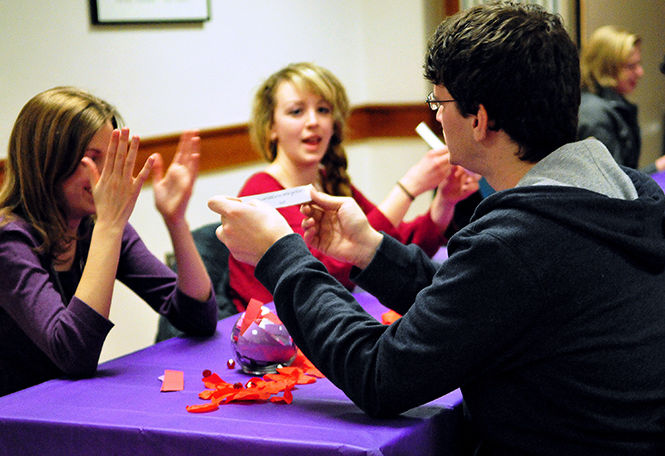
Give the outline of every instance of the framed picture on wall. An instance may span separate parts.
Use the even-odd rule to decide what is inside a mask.
[[[167,23],[179,22],[184,23],[203,22],[210,19],[210,9],[209,0],[90,0],[90,10],[93,24],[134,24]]]

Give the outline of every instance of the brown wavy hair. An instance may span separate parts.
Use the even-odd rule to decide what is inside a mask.
[[[39,254],[46,254],[57,257],[72,238],[67,233],[62,186],[64,180],[74,173],[84,155],[88,145],[97,131],[109,121],[116,129],[122,120],[115,108],[108,103],[85,91],[72,87],[55,87],[38,94],[28,101],[17,117],[10,136],[4,181],[0,193],[0,225],[19,217],[31,224],[41,237],[42,243],[36,250]]]
[[[320,96],[331,105],[334,125],[333,132],[328,148],[321,161],[324,190],[331,195],[344,196],[351,196],[350,178],[347,172],[347,159],[343,144],[349,112],[349,102],[345,89],[338,79],[328,70],[312,63],[303,62],[290,64],[268,77],[256,92],[253,102],[251,119],[249,127],[250,138],[254,147],[270,162],[275,160],[277,152],[277,142],[270,139],[270,131],[273,125],[276,103],[275,96],[279,85],[283,82],[290,82],[300,90],[307,90]]]

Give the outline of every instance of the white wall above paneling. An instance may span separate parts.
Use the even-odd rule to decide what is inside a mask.
[[[258,84],[271,73],[293,61],[313,61],[332,70],[345,85],[354,106],[370,102],[412,102],[421,99],[426,90],[421,70],[426,37],[423,31],[423,1],[369,0],[308,1],[304,0],[245,0],[238,2],[211,0],[211,20],[200,24],[92,25],[87,0],[60,0],[54,3],[35,0],[0,0],[0,27],[3,37],[0,41],[0,157],[5,157],[11,127],[21,107],[36,93],[57,85],[73,85],[85,88],[116,105],[132,130],[143,137],[176,132],[189,128],[203,128],[244,123],[248,120],[251,98]]]

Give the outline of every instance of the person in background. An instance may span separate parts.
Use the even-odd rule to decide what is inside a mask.
[[[608,25],[595,30],[588,42],[582,49],[580,60],[582,93],[579,113],[578,136],[581,139],[592,136],[600,140],[608,149],[619,164],[637,169],[641,150],[641,135],[638,119],[638,107],[626,99],[635,89],[644,72],[641,61],[641,37],[619,27]],[[665,170],[665,156],[661,156],[653,163],[641,170],[649,174]]]
[[[116,278],[124,283],[158,312],[167,316],[174,325],[192,335],[211,336],[216,330],[216,306],[210,280],[195,247],[184,215],[198,170],[199,138],[191,131],[182,135],[175,158],[165,173],[161,155],[150,156],[136,177],[133,173],[139,142],[138,136],[130,138],[128,128],[119,129],[120,117],[114,107],[85,91],[71,87],[57,87],[35,95],[20,111],[10,137],[6,172],[0,195],[0,379],[0,396],[60,376],[83,377],[95,374],[103,343],[113,324],[109,319],[112,294]],[[170,269],[149,252],[137,233],[128,223],[141,187],[153,171],[155,203],[168,228],[180,274],[176,276]]]
[[[461,387],[471,455],[665,455],[665,257],[665,195],[649,175],[618,165],[598,139],[576,140],[580,90],[580,71],[577,50],[558,16],[530,3],[496,2],[467,9],[444,20],[429,43],[424,74],[433,85],[434,100],[441,100],[437,113],[453,163],[484,176],[496,192],[482,200],[469,223],[449,239],[447,260],[438,266],[416,246],[406,246],[372,227],[354,200],[311,191],[312,203],[302,205],[304,238],[296,234],[275,210],[262,202],[242,202],[232,197],[213,196],[208,207],[221,215],[222,224],[216,233],[238,260],[256,265],[256,277],[273,293],[276,312],[303,353],[333,383],[371,416],[393,416]],[[388,326],[370,317],[309,252],[308,246],[354,264],[353,280],[403,317]]]
[[[660,71],[664,76],[665,74],[665,56],[664,56],[662,61],[659,66]],[[662,141],[663,152],[665,155],[665,129],[663,132],[663,143]],[[665,118],[663,123],[664,125],[665,123]]]
[[[447,150],[431,150],[399,180],[382,203],[377,207],[353,185],[347,172],[347,159],[343,144],[347,118],[349,114],[349,102],[344,88],[338,79],[328,70],[312,63],[292,63],[267,78],[257,91],[254,99],[250,129],[252,143],[270,163],[264,171],[252,175],[245,183],[237,196],[247,196],[309,184],[328,194],[353,197],[367,215],[372,226],[387,232],[403,242],[420,245],[431,257],[447,241],[456,203],[478,190],[477,178],[458,167],[451,166]],[[264,302],[272,301],[272,294],[254,277],[254,267],[231,257],[229,261],[230,294],[239,311],[243,311],[251,298]],[[330,273],[350,290],[354,286],[348,277],[352,266],[346,262],[340,262],[314,249],[312,253],[324,263]],[[402,221],[411,203],[417,196],[436,188],[437,192],[432,201],[428,212],[409,222]],[[296,205],[279,210],[294,231],[302,234],[301,224],[303,217]]]

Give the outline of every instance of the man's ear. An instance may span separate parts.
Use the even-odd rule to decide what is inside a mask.
[[[475,141],[480,141],[484,140],[487,136],[488,126],[489,121],[487,112],[483,105],[480,103],[477,114],[474,117],[473,127],[474,137]]]

